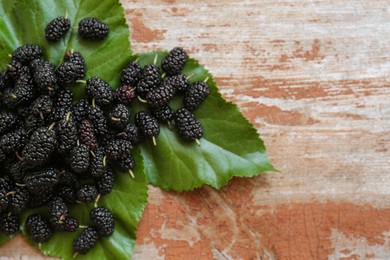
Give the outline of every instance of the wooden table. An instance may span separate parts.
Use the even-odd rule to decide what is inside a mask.
[[[132,49],[138,52],[182,46],[213,73],[225,98],[237,103],[247,118],[255,125],[265,142],[271,160],[284,174],[269,173],[252,179],[235,179],[220,191],[205,187],[190,193],[173,193],[150,187],[150,199],[139,227],[134,259],[390,259],[390,71],[390,1],[320,0],[315,1],[273,0],[176,1],[172,0],[123,0],[128,22],[132,27]],[[0,249],[0,255],[14,256],[6,259],[41,259],[39,252],[27,245],[20,237]]]

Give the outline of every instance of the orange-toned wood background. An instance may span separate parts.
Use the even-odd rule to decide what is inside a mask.
[[[135,259],[390,259],[390,15],[390,1],[323,0],[311,1],[285,0],[225,0],[221,1],[161,0],[122,0],[125,7],[127,20],[132,30],[131,48],[138,52],[182,46],[213,73],[225,98],[237,103],[244,114],[256,127],[267,145],[270,159],[284,174],[269,173],[250,179],[234,179],[220,192],[206,186],[190,193],[165,192],[150,186],[150,198],[138,231]],[[39,252],[31,248],[19,237],[0,248],[0,259],[43,259]]]

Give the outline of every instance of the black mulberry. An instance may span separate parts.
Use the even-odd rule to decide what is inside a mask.
[[[56,42],[60,40],[69,30],[71,25],[70,20],[62,16],[56,18],[49,22],[45,29],[46,39],[49,41]]]
[[[174,47],[176,48],[173,48],[162,62],[162,69],[169,75],[175,75],[180,73],[180,72],[183,68],[185,64],[187,59],[187,55],[183,48],[179,47]]]
[[[113,127],[116,129],[121,130],[125,128],[126,126],[130,121],[130,109],[125,106],[126,105],[120,104],[118,104],[110,111],[109,116],[109,121],[112,127]]]
[[[149,91],[147,95],[146,96],[146,100],[149,106],[153,109],[158,109],[163,107],[167,105],[174,97],[176,93],[176,89],[174,85],[172,85],[170,81],[164,80],[161,85]]]
[[[87,97],[91,98],[89,99],[94,99],[96,104],[100,106],[106,106],[111,104],[113,100],[113,92],[111,86],[105,81],[99,78],[95,77],[94,77],[87,80],[86,85],[86,91]]]
[[[207,83],[205,82],[195,82],[188,88],[184,96],[184,105],[189,111],[193,111],[199,107],[201,103],[205,100],[210,91],[210,89]]]
[[[141,66],[137,63],[133,61],[130,61],[123,70],[121,76],[121,81],[122,85],[129,86],[136,86],[141,77],[142,73],[142,71]]]
[[[54,87],[57,83],[57,79],[56,75],[55,68],[51,62],[44,60],[37,59],[32,62],[31,65],[33,69],[33,74],[34,80],[37,86],[40,93],[54,93]]]
[[[135,91],[135,87],[130,86],[126,85],[125,85],[118,87],[114,92],[114,96],[116,103],[121,103],[127,105],[131,103],[135,98],[136,96]]]
[[[200,123],[190,111],[184,108],[177,110],[174,115],[175,127],[179,134],[184,140],[189,141],[193,141],[198,140],[203,136],[204,132],[202,127]]]
[[[43,243],[48,241],[52,235],[53,234],[53,230],[50,225],[49,221],[47,219],[40,215],[35,214],[29,216],[26,221],[27,231],[29,234],[32,240],[37,243]]]
[[[22,187],[14,187],[13,191],[10,192],[9,199],[9,204],[8,211],[18,215],[19,214],[26,208],[30,198],[30,195],[27,190]]]
[[[137,85],[136,90],[137,95],[143,98],[145,98],[148,93],[150,90],[155,88],[161,84],[162,80],[161,76],[160,75],[160,68],[153,64],[149,64],[144,67],[142,71],[142,76],[140,80]]]
[[[105,149],[102,147],[99,147],[95,153],[95,156],[92,158],[90,170],[90,174],[95,178],[99,178],[104,174],[106,170],[105,153]]]
[[[19,219],[18,215],[12,214],[2,213],[4,214],[0,214],[0,232],[1,232],[7,235],[12,235],[19,231]]]
[[[58,91],[56,96],[54,100],[54,108],[55,112],[54,119],[56,121],[63,119],[72,108],[73,94],[70,90],[62,90]]]
[[[77,142],[78,137],[77,134],[77,129],[76,124],[73,119],[70,112],[68,112],[67,116],[60,120],[56,125],[56,130],[58,138],[57,141],[58,141],[57,150],[58,152],[63,154],[68,153],[71,149],[75,147]]]
[[[133,150],[133,146],[130,141],[125,140],[117,139],[109,142],[106,146],[106,151],[107,157],[114,160],[126,157],[130,155],[132,150]]]
[[[168,82],[176,88],[178,94],[179,93],[185,93],[186,91],[189,87],[189,82],[186,76],[185,76],[181,74],[178,75],[170,76],[165,79]]]
[[[77,192],[77,195],[78,201],[83,202],[94,202],[96,199],[98,195],[98,192],[95,186],[90,184],[85,184],[81,186]]]
[[[24,177],[24,182],[29,192],[37,195],[46,193],[47,194],[51,192],[56,184],[59,182],[59,173],[58,169],[49,167],[51,168],[46,168],[36,172],[30,173]]]
[[[28,142],[24,148],[22,152],[24,159],[28,163],[32,165],[40,165],[46,162],[54,151],[56,147],[57,141],[56,134],[52,127],[46,128],[48,127],[39,127],[36,131],[32,133]]]
[[[142,142],[142,137],[139,129],[135,124],[129,123],[125,128],[125,129],[116,135],[118,139],[124,139],[129,141],[134,145],[136,145]]]
[[[5,111],[1,111],[3,112],[0,112],[0,135],[1,135],[9,131],[13,130],[18,123],[18,118],[14,113]]]
[[[73,249],[75,253],[82,254],[86,254],[93,247],[94,247],[97,242],[99,237],[98,233],[96,229],[92,227],[90,227],[86,229],[74,240],[73,245]]]
[[[109,33],[109,28],[106,24],[95,18],[84,18],[79,22],[78,29],[79,34],[82,38],[90,40],[100,40],[106,38]]]
[[[25,145],[28,139],[26,130],[24,128],[20,128],[16,130],[8,133],[4,135],[0,138],[0,150],[1,148],[4,153],[11,153],[16,152],[22,149]]]
[[[114,172],[113,171],[109,165],[108,164],[105,168],[105,170],[102,176],[96,180],[96,187],[99,194],[104,195],[109,194],[112,190],[114,184],[115,176]]]
[[[112,235],[114,230],[114,219],[112,213],[106,208],[102,207],[98,207],[91,210],[90,215],[92,222],[96,228],[99,235],[107,237]]]
[[[80,146],[76,146],[71,150],[70,157],[70,166],[73,171],[77,173],[82,173],[87,171],[89,167],[90,163],[90,154],[89,150],[87,146],[83,144],[78,145]]]
[[[15,50],[14,50],[12,54],[12,58],[17,61],[24,63],[28,63],[36,59],[38,59],[42,57],[42,49],[39,47],[40,46],[27,44],[19,47]]]
[[[139,128],[142,135],[146,138],[152,138],[155,143],[155,138],[159,136],[160,130],[160,128],[157,119],[145,112],[138,112],[135,116],[135,120],[136,124]]]
[[[173,120],[173,116],[174,112],[169,106],[166,106],[156,110],[152,110],[152,114],[159,122],[164,123],[168,123]]]
[[[99,106],[95,105],[96,106],[91,107],[89,111],[88,118],[93,125],[95,129],[95,131],[98,136],[98,137],[102,137],[106,135],[108,132],[108,130],[107,121],[103,111]]]
[[[79,130],[79,137],[80,143],[85,144],[88,148],[89,150],[94,151],[97,149],[98,145],[97,139],[94,132],[94,127],[91,122],[87,120],[83,120],[80,125]]]

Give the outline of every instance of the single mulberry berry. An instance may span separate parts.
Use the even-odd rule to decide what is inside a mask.
[[[187,59],[187,55],[183,48],[179,47],[174,47],[176,48],[173,48],[162,62],[162,69],[169,75],[176,75],[180,73],[180,72],[183,68],[185,64]]]
[[[28,142],[24,148],[22,152],[24,159],[28,163],[32,165],[41,165],[47,161],[48,161],[51,155],[54,151],[56,147],[57,141],[56,134],[54,130],[53,131],[52,126],[48,128],[46,127],[39,127],[36,131],[32,133]]]
[[[34,170],[35,167],[30,165],[23,160],[18,160],[12,164],[9,170],[10,175],[12,179],[16,182],[21,183],[23,183],[23,177],[28,173],[33,170]]]
[[[110,111],[109,115],[109,119],[110,125],[116,129],[121,130],[125,128],[126,126],[130,121],[130,109],[125,106],[126,105],[120,104],[118,104]]]
[[[146,138],[152,138],[154,143],[155,143],[155,138],[159,137],[160,129],[157,119],[145,112],[138,112],[135,116],[135,122],[136,124],[139,128],[142,135]]]
[[[134,124],[130,123],[125,127],[126,128],[115,136],[119,139],[124,139],[129,141],[134,145],[136,145],[142,142],[142,137],[139,128]]]
[[[59,197],[55,197],[51,202],[49,205],[50,213],[50,222],[55,230],[60,229],[62,229],[61,224],[63,224],[65,220],[68,216],[69,211],[63,199]]]
[[[42,57],[42,49],[39,47],[40,46],[27,44],[19,47],[15,50],[14,50],[12,54],[12,58],[17,61],[28,64],[30,62],[36,59],[38,59]]]
[[[47,194],[51,192],[56,184],[59,182],[59,173],[58,169],[50,167],[49,167],[36,172],[31,173],[25,176],[24,178],[24,182],[29,192],[33,194],[40,194],[45,193]]]
[[[53,99],[48,95],[41,95],[32,103],[30,113],[34,114],[33,115],[38,117],[38,115],[41,119],[48,118],[54,112],[54,108]]]
[[[168,123],[173,120],[173,116],[174,112],[169,106],[165,106],[161,108],[156,110],[152,110],[152,115],[161,123]]]
[[[198,140],[203,136],[204,132],[202,127],[200,123],[190,111],[184,108],[177,110],[174,115],[175,126],[177,131],[182,138],[187,141],[194,141]]]
[[[24,128],[20,128],[12,132],[10,132],[4,135],[0,138],[0,148],[3,152],[7,154],[19,151],[20,150],[26,145],[27,139],[28,139],[26,130]]]
[[[96,106],[92,106],[89,111],[88,116],[89,121],[92,123],[95,129],[95,131],[98,137],[101,137],[105,136],[108,132],[108,130],[107,121],[103,111],[99,106],[95,105]]]
[[[96,199],[98,195],[98,194],[97,190],[95,186],[90,184],[85,184],[81,186],[77,192],[77,195],[78,201],[87,203],[90,202],[94,202]]]
[[[84,18],[79,22],[78,29],[79,34],[82,38],[90,40],[100,40],[106,38],[109,33],[109,28],[106,24],[95,18]]]
[[[126,157],[130,155],[132,150],[133,150],[133,146],[132,146],[131,142],[130,142],[126,140],[117,139],[109,142],[108,143],[106,146],[106,151],[107,157],[114,160]]]
[[[90,213],[90,217],[92,222],[96,228],[99,235],[107,237],[112,235],[114,231],[114,219],[112,213],[106,208],[102,207],[98,207],[93,209]]]
[[[39,92],[42,93],[54,93],[54,86],[56,85],[57,81],[55,70],[55,68],[51,62],[44,60],[43,60],[38,59],[31,62],[31,66],[33,69],[33,73],[34,81],[36,84]]]
[[[100,178],[96,179],[96,187],[99,194],[104,195],[109,194],[112,190],[114,183],[115,175],[110,166],[108,165],[107,165],[103,174]]]
[[[91,161],[90,174],[95,178],[99,178],[105,173],[106,169],[105,153],[105,149],[103,147],[99,147],[94,154],[95,154]]]
[[[89,250],[93,248],[97,242],[99,237],[98,233],[96,229],[92,227],[90,227],[86,229],[74,240],[73,245],[73,249],[75,253],[82,254],[86,254]]]
[[[13,88],[8,88],[4,91],[3,96],[3,104],[10,108],[14,108],[28,103],[34,99],[35,94],[34,85],[30,84],[26,84],[22,83],[24,84],[18,84]]]
[[[70,166],[73,171],[77,173],[82,173],[87,171],[89,167],[90,161],[90,154],[88,147],[84,144],[80,144],[79,146],[75,146],[71,151],[70,156]]]
[[[130,171],[135,167],[135,161],[132,155],[127,156],[116,161],[116,164],[115,164],[119,171],[125,172],[129,172],[131,175],[132,173]]]
[[[210,91],[210,89],[207,83],[205,82],[195,82],[188,88],[184,96],[184,105],[189,111],[193,111],[199,107],[201,103],[205,100],[208,95]]]
[[[146,100],[149,106],[153,109],[158,109],[163,107],[167,105],[174,97],[176,93],[176,89],[174,85],[172,85],[170,81],[164,80],[161,85],[151,90],[150,90],[146,96]]]
[[[56,130],[58,138],[57,141],[58,141],[57,150],[58,152],[63,154],[67,153],[73,148],[76,146],[78,138],[76,124],[73,119],[70,112],[68,112],[67,116],[59,121],[56,125]]]
[[[36,116],[32,114],[28,116],[27,116],[24,121],[24,126],[27,131],[35,131],[37,128],[42,127],[46,125],[46,119],[43,119],[39,117],[41,116]]]
[[[8,66],[8,70],[7,71],[12,80],[15,82],[23,75],[28,74],[30,74],[30,68],[26,65],[24,65],[20,62],[16,60],[12,60],[7,66]],[[12,87],[12,84],[11,86],[8,87]]]
[[[153,64],[149,64],[144,67],[142,71],[142,76],[140,80],[137,85],[136,90],[137,95],[143,98],[145,98],[149,91],[157,87],[161,84],[162,80],[161,76],[160,75],[160,68]]]
[[[135,87],[133,87],[128,85],[124,85],[119,87],[114,91],[114,98],[117,104],[118,103],[123,103],[121,104],[127,105],[131,103],[135,98],[136,97],[135,92]]]
[[[177,93],[185,93],[189,87],[189,82],[186,76],[185,76],[181,74],[178,75],[170,76],[165,79],[165,81],[170,82],[168,83],[174,86],[175,86]]]
[[[64,57],[64,63],[57,69],[56,73],[58,84],[61,88],[69,87],[75,84],[77,80],[80,80],[84,78],[86,73],[86,68],[85,61],[83,57],[79,52],[75,52],[71,51],[66,53]]]
[[[79,130],[79,137],[80,143],[85,144],[88,148],[89,150],[94,151],[97,149],[98,145],[97,139],[94,133],[94,127],[91,122],[87,120],[83,120],[80,125]]]
[[[14,214],[18,215],[24,211],[22,210],[26,210],[27,204],[30,198],[30,195],[27,190],[22,187],[14,187],[12,191],[9,194],[9,204],[8,211],[12,212]]]
[[[8,192],[9,192],[11,188],[6,180],[2,179],[0,179],[0,213],[4,211],[8,208],[9,202],[9,196]]]
[[[3,111],[1,111],[0,114],[0,135],[12,130],[16,127],[18,123],[18,119],[17,115],[11,112]]]
[[[76,122],[79,124],[85,119],[86,119],[89,114],[90,108],[91,108],[89,103],[88,100],[84,99],[81,99],[75,103],[72,108],[72,114]]]
[[[52,235],[53,234],[53,230],[50,225],[49,221],[47,219],[40,215],[35,214],[29,216],[26,221],[27,231],[29,234],[32,240],[37,243],[43,243],[48,241]]]
[[[56,193],[62,200],[68,204],[75,204],[77,199],[77,196],[76,191],[73,187],[69,186],[62,186],[58,188]]]
[[[46,38],[48,41],[55,42],[59,41],[69,30],[71,25],[70,20],[62,16],[56,18],[49,22],[45,29]]]
[[[106,106],[111,104],[113,100],[113,92],[111,86],[105,81],[99,78],[95,77],[94,77],[87,80],[86,85],[86,93],[88,98],[93,99],[94,99],[96,104],[100,106]]]
[[[121,76],[121,81],[122,85],[129,86],[136,86],[142,75],[142,70],[141,66],[137,63],[133,61],[130,61],[123,70]]]
[[[18,216],[14,214],[10,214],[4,213],[5,214],[0,214],[0,232],[1,232],[7,235],[12,235],[19,231],[19,218]]]
[[[57,121],[62,119],[66,117],[67,113],[71,111],[72,108],[73,94],[70,90],[62,90],[58,91],[56,96],[54,100],[54,110],[55,108],[54,116],[54,120]]]

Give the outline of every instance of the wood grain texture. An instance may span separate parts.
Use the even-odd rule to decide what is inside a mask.
[[[150,187],[150,199],[139,228],[135,259],[390,259],[390,54],[390,1],[325,0],[309,1],[286,0],[282,1],[232,0],[214,1],[136,0],[123,0],[133,37],[131,43],[134,51],[139,52],[183,46],[190,55],[200,60],[214,75],[225,98],[238,104],[243,113],[255,125],[265,142],[271,161],[283,174],[270,173],[250,179],[234,179],[220,192],[206,186],[191,193],[173,193]],[[0,249],[0,259],[42,258],[18,237]]]

